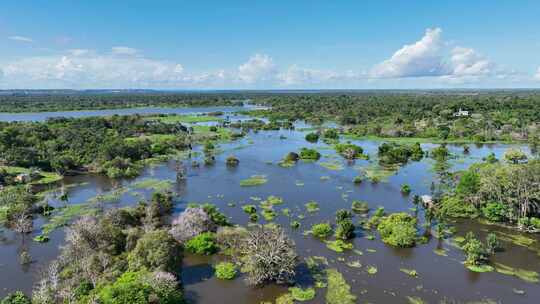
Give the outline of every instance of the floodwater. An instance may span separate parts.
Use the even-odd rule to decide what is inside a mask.
[[[462,252],[451,244],[451,239],[441,240],[432,237],[427,244],[418,244],[415,248],[396,249],[382,243],[377,234],[374,241],[364,237],[371,232],[358,228],[356,237],[353,241],[355,251],[337,253],[329,250],[323,242],[303,233],[313,224],[325,221],[333,222],[337,209],[349,209],[353,200],[367,201],[372,210],[381,205],[389,212],[405,211],[413,213],[412,195],[430,194],[432,183],[438,179],[431,159],[408,163],[387,180],[376,184],[366,181],[359,185],[352,184],[352,179],[372,163],[361,159],[352,164],[337,156],[333,150],[323,143],[312,144],[304,141],[304,131],[283,130],[253,132],[238,141],[218,145],[223,152],[218,155],[216,164],[210,167],[188,168],[188,178],[183,184],[173,183],[172,189],[178,194],[175,212],[179,213],[190,203],[214,203],[235,223],[244,225],[249,222],[248,215],[242,211],[241,206],[248,203],[257,205],[256,197],[264,199],[271,195],[283,198],[284,204],[274,207],[279,214],[273,221],[281,225],[296,244],[298,253],[302,260],[310,256],[325,256],[330,268],[336,268],[343,274],[360,303],[408,303],[407,297],[419,297],[429,304],[446,300],[450,303],[489,300],[493,303],[537,303],[540,293],[539,283],[528,283],[516,277],[493,272],[487,273],[475,273],[468,270],[461,264],[464,259]],[[191,303],[211,304],[216,303],[257,304],[263,301],[271,301],[287,290],[284,286],[271,285],[261,288],[247,287],[241,276],[233,281],[221,281],[213,277],[212,264],[227,257],[217,255],[209,257],[187,255],[184,259],[182,279],[186,294]],[[7,231],[0,233],[0,296],[18,289],[29,292],[39,272],[57,255],[64,236],[61,229],[51,234],[51,241],[44,244],[33,242],[32,238],[41,232],[37,229],[32,235],[23,236]],[[175,181],[175,159],[164,163],[147,167],[141,176],[133,180],[113,181],[105,177],[92,175],[69,177],[63,181],[63,191],[68,192],[69,204],[84,203],[99,193],[106,193],[122,187],[127,189],[116,203],[107,204],[111,207],[127,206],[135,203],[143,197],[149,197],[151,190],[134,187],[135,183],[149,178]],[[494,255],[492,261],[518,268],[540,272],[539,239],[528,234],[537,241],[529,248],[503,241],[504,251]],[[462,146],[448,146],[455,157],[450,160],[451,170],[462,169],[493,152],[499,159],[510,145],[493,144],[477,146],[471,145],[469,154],[464,156]],[[288,152],[297,151],[302,147],[316,147],[324,157],[318,162],[298,162],[294,167],[284,168],[277,164]],[[518,233],[498,226],[488,226],[472,221],[458,221],[453,224],[461,236],[471,229],[483,238],[488,230],[503,233]],[[266,184],[254,187],[241,187],[238,182],[253,175],[265,175],[268,180]],[[374,158],[380,141],[352,141],[364,148],[365,152]],[[18,255],[22,249],[27,249],[35,261],[29,266],[19,266]],[[304,263],[298,267],[298,282],[306,288],[310,283]],[[303,205],[312,200],[318,201],[320,212],[308,213]],[[241,161],[237,168],[227,168],[225,158],[233,154]],[[320,162],[341,162],[343,170],[332,170],[322,167]],[[325,289],[317,289],[317,297],[309,303],[324,303]],[[405,182],[413,188],[410,196],[400,194],[400,187]],[[417,279],[402,272],[399,268],[414,269],[419,273]],[[55,205],[65,204],[54,197],[62,190],[50,194],[50,202]],[[300,220],[301,228],[294,230],[288,225],[293,220]],[[367,273],[366,266],[375,266],[379,271],[373,275]],[[346,264],[355,261],[361,262],[362,268],[353,268]],[[290,208],[290,218],[280,213],[283,208]],[[438,145],[422,144],[423,148],[428,150]],[[443,249],[446,256],[433,253],[437,249]],[[45,220],[37,219],[35,227],[39,227]],[[305,215],[305,219],[297,219],[298,215]],[[418,220],[424,219],[420,210]],[[262,216],[259,223],[266,223]],[[361,218],[356,216],[355,223]]]
[[[78,118],[100,116],[126,115],[135,114],[147,115],[154,114],[171,114],[194,115],[211,112],[218,111],[229,113],[260,108],[265,108],[254,105],[246,104],[244,106],[238,107],[229,106],[217,107],[186,107],[182,108],[174,107],[147,107],[120,109],[91,110],[71,111],[40,112],[20,113],[0,113],[0,121],[44,121],[49,118],[60,117]]]

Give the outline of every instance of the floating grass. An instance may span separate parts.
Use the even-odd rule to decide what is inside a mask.
[[[345,169],[341,163],[342,162],[333,161],[335,162],[321,162],[318,164],[325,168],[329,170],[338,171]]]
[[[415,270],[414,269],[400,268],[400,271],[412,277],[418,277],[418,272]]]
[[[151,178],[147,178],[149,179],[144,179],[140,181],[136,182],[130,185],[135,189],[151,189],[155,191],[160,192],[166,191],[171,189],[173,184],[173,181],[169,180],[162,180]]]
[[[341,273],[336,269],[330,269],[326,270],[328,286],[326,296],[326,304],[352,304],[356,303],[356,296],[351,293],[351,287],[346,281]]]
[[[290,289],[289,287],[289,292],[294,300],[297,301],[309,301],[315,298],[316,293],[315,289],[311,287],[309,288],[304,289],[297,287],[291,287]]]
[[[305,206],[307,211],[311,213],[312,213],[316,212],[320,210],[319,208],[319,204],[318,203],[314,201],[311,201],[305,204]]]
[[[515,276],[519,278],[524,281],[531,283],[536,283],[540,282],[538,272],[530,270],[520,269],[522,268],[516,268],[506,265],[499,263],[494,263],[495,269],[498,272],[502,274],[508,275]]]
[[[336,252],[341,253],[345,251],[345,250],[349,250],[353,248],[353,244],[345,242],[346,241],[341,240],[337,239],[339,240],[331,241],[325,241],[327,248]]]
[[[249,178],[241,180],[240,182],[240,186],[245,187],[259,186],[264,184],[268,182],[267,178],[265,176],[261,175],[254,175]]]
[[[367,266],[366,270],[368,274],[373,275],[375,275],[378,271],[377,267],[372,265],[368,266]]]

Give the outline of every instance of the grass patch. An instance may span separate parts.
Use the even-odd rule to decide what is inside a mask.
[[[311,201],[305,204],[305,206],[307,211],[311,213],[312,213],[316,212],[320,210],[319,208],[319,204],[318,203],[314,201]]]
[[[336,252],[341,253],[345,251],[345,250],[349,250],[353,248],[353,244],[352,243],[348,243],[342,240],[336,240],[334,241],[325,241],[327,248]]]
[[[268,182],[268,181],[265,176],[261,175],[254,175],[249,178],[241,180],[240,182],[240,186],[244,187],[248,187],[259,186],[264,184]]]
[[[491,266],[486,264],[482,264],[480,265],[469,265],[465,266],[471,271],[481,273],[494,271],[494,267]]]
[[[334,161],[332,162],[321,162],[318,164],[325,168],[331,170],[335,171],[339,171],[344,169],[343,164],[342,166],[341,162]]]
[[[502,274],[508,275],[515,276],[519,278],[524,281],[531,283],[537,283],[540,281],[538,272],[535,271],[522,269],[518,268],[514,268],[510,266],[498,263],[494,263],[495,269],[498,272]]]
[[[311,287],[309,288],[304,289],[297,287],[292,287],[288,289],[293,299],[297,301],[309,301],[315,298],[316,293],[315,289]]]
[[[356,296],[351,293],[351,289],[350,285],[348,285],[343,276],[337,269],[330,269],[326,270],[328,286],[326,296],[326,304],[352,304],[356,303]]]
[[[399,166],[388,166],[372,165],[364,169],[364,172],[366,176],[369,180],[373,182],[386,181],[392,176],[396,174],[396,173],[399,169]]]
[[[41,234],[35,239],[41,242],[42,239],[47,238],[48,240],[48,235],[54,230],[67,225],[74,219],[81,216],[88,215],[95,215],[98,210],[94,208],[87,204],[75,204],[64,207],[58,208],[54,211],[54,215],[50,218],[48,222],[42,226],[42,230]]]
[[[172,188],[173,182],[170,180],[162,180],[151,178],[147,178],[149,179],[144,179],[140,181],[136,182],[131,185],[134,189],[151,189],[155,191],[161,192],[169,190]]]

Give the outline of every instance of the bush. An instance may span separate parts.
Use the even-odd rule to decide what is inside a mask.
[[[300,158],[304,160],[318,160],[321,156],[321,155],[318,151],[314,149],[302,148],[300,152]]]
[[[222,263],[218,263],[215,267],[215,274],[218,279],[227,280],[232,280],[236,276],[237,272],[236,268],[234,264],[229,262],[220,262]]]
[[[469,195],[474,194],[478,191],[480,182],[480,178],[479,174],[475,171],[471,170],[467,170],[462,174],[456,187],[456,193],[462,195]]]
[[[208,255],[216,253],[218,251],[218,247],[217,247],[215,234],[210,232],[205,232],[191,239],[185,243],[185,249],[189,252],[197,254],[201,254]]]
[[[324,131],[323,136],[326,139],[338,139],[339,137],[339,135],[336,129],[328,129]]]
[[[486,263],[488,255],[486,250],[483,244],[477,239],[476,239],[472,233],[469,233],[467,236],[462,248],[466,255],[466,264],[473,266],[474,265],[480,265]]]
[[[319,135],[316,133],[308,133],[305,137],[306,141],[313,143],[317,142],[319,138]]]
[[[410,186],[407,184],[403,184],[400,189],[401,193],[406,195],[410,194],[411,190]]]
[[[400,247],[411,247],[415,245],[416,241],[416,233],[417,235],[416,225],[417,219],[408,214],[404,213],[394,213],[390,215],[382,218],[377,227],[383,241],[384,242],[393,246]]]
[[[242,264],[242,268],[247,276],[246,280],[251,285],[258,285],[267,282],[273,281],[279,283],[292,283],[295,275],[295,269],[297,265],[297,257],[294,244],[285,234],[281,228],[277,227],[273,228],[263,227],[252,231],[251,230],[241,244],[240,250],[240,260]]]
[[[202,208],[196,207],[197,208],[188,207],[185,211],[180,214],[177,218],[173,220],[172,227],[169,231],[174,238],[180,242],[184,242],[202,233],[216,230],[216,224],[212,220],[208,214]]]
[[[351,212],[350,211],[343,209],[339,209],[341,210],[336,211],[336,222],[338,223],[343,221],[352,219],[353,216]]]
[[[236,157],[231,155],[232,156],[227,157],[226,161],[226,165],[230,167],[234,167],[238,166],[238,165],[240,161]]]
[[[285,156],[284,161],[289,162],[297,162],[300,157],[297,153],[293,152],[290,152]]]
[[[320,238],[325,238],[329,236],[332,232],[332,229],[329,223],[319,223],[321,224],[316,224],[312,226],[311,231],[314,236]]]
[[[488,253],[492,254],[501,249],[501,245],[495,233],[489,233],[486,237],[486,249]]]
[[[0,304],[31,304],[31,300],[23,293],[21,291],[17,291],[12,293],[11,293],[4,297],[0,302]]]
[[[166,278],[160,278],[161,274],[150,274],[144,271],[138,272],[126,272],[113,283],[102,287],[98,294],[99,303],[108,304],[146,304],[153,303],[170,304],[183,303],[183,297],[181,291],[178,289],[176,281],[171,281],[171,275]]]
[[[485,206],[481,208],[482,215],[487,219],[490,221],[495,222],[500,222],[505,220],[509,211],[507,206],[499,202],[490,202],[485,205]]]
[[[355,227],[350,218],[348,218],[338,222],[336,230],[335,235],[337,239],[346,240],[351,239],[353,238],[355,234],[354,233]]]
[[[156,270],[160,270],[174,273],[178,272],[181,265],[182,256],[181,255],[181,247],[171,235],[165,231],[161,230],[156,230],[144,234],[137,242],[136,247],[128,254],[128,262],[130,270],[137,270],[146,269],[151,271]]]
[[[347,159],[353,159],[361,157],[363,154],[363,149],[359,146],[349,143],[341,143],[335,145],[335,149],[337,153],[341,155]]]
[[[369,207],[367,202],[359,201],[356,200],[352,202],[351,208],[353,212],[362,214],[370,212],[369,211]]]

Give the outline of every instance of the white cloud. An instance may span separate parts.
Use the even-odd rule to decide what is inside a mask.
[[[540,81],[540,67],[538,67],[537,71],[534,77],[536,80]]]
[[[439,28],[430,29],[428,28],[422,38],[413,44],[404,46],[393,54],[392,57],[375,66],[371,71],[372,77],[379,78],[394,78],[409,77],[438,76],[443,75],[447,73],[446,68],[439,53],[442,46],[441,37],[442,30]]]
[[[284,72],[279,74],[278,77],[282,84],[290,86],[307,85],[314,85],[312,84],[322,85],[333,84],[339,82],[363,79],[365,76],[349,71],[342,73],[336,72],[302,68],[297,65],[292,65]]]
[[[468,76],[473,75],[475,76],[488,75],[493,71],[494,65],[489,61],[485,58],[477,53],[474,49],[461,47],[456,47],[452,50],[451,57],[451,65],[453,69],[451,73],[455,76]]]
[[[111,50],[113,54],[120,55],[134,55],[138,53],[138,50],[136,49],[124,46],[116,46],[111,48]]]
[[[276,68],[271,57],[267,55],[263,54],[255,54],[254,56],[250,57],[248,61],[238,67],[238,78],[243,82],[251,84],[259,81],[263,82],[273,80],[275,76],[276,72]]]
[[[30,57],[21,59],[5,64],[3,68],[5,79],[10,81],[3,86],[10,84],[14,87],[35,87],[70,88],[86,87],[91,88],[99,87],[104,88],[133,87],[166,87],[180,85],[184,82],[184,70],[182,65],[177,63],[150,59],[138,56],[117,56],[105,54],[98,54],[89,51],[71,50],[65,54],[37,57]]]
[[[26,42],[28,43],[33,42],[33,39],[28,37],[20,36],[12,36],[8,37],[8,39],[21,42]]]

